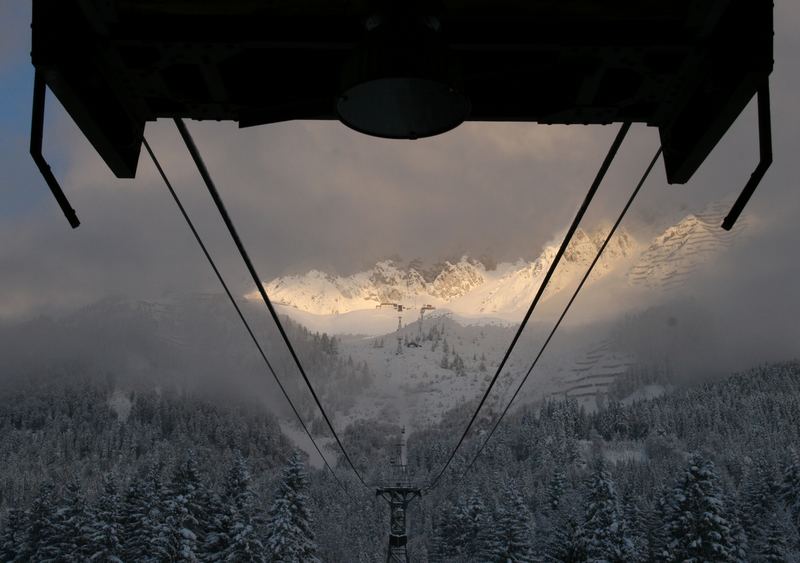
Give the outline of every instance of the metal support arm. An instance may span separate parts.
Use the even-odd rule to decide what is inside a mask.
[[[35,73],[33,96],[33,105],[31,126],[30,153],[33,159],[72,228],[76,228],[81,224],[75,211],[70,204],[42,153],[42,146],[46,90],[46,82],[38,69]]]
[[[769,89],[768,78],[758,91],[757,98],[759,137],[760,159],[758,164],[747,183],[728,214],[721,225],[724,230],[731,230],[768,169],[773,161]]]

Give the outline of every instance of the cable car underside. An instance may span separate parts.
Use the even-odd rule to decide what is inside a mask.
[[[769,0],[486,0],[426,2],[283,0],[33,0],[32,61],[37,71],[31,151],[65,212],[70,207],[40,154],[45,83],[53,92],[117,178],[135,177],[146,122],[163,117],[237,121],[241,128],[296,119],[340,120],[356,130],[379,137],[418,138],[443,133],[466,120],[577,124],[644,123],[659,130],[668,182],[681,184],[688,181],[755,94],[759,94],[761,162],[744,192],[751,194],[770,162],[768,81],[773,65],[773,3]]]

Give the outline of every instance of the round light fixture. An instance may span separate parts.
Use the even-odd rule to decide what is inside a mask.
[[[354,130],[373,136],[398,139],[416,139],[440,134],[459,126],[469,116],[470,104],[460,85],[459,64],[438,37],[438,22],[432,18],[394,18],[387,21],[373,18],[365,42],[351,56],[342,69],[340,93],[335,107],[341,121]]]

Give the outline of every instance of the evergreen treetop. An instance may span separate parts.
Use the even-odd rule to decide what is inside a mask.
[[[317,549],[312,528],[312,517],[307,494],[308,480],[300,454],[296,451],[283,471],[279,488],[269,513],[267,527],[268,533],[265,543],[271,561],[285,563],[313,563],[319,561],[316,554]]]
[[[733,562],[742,560],[739,547],[736,543],[736,535],[724,499],[719,477],[713,463],[699,454],[693,454],[683,474],[678,480],[668,499],[664,523],[667,540],[666,548],[660,555],[667,561],[696,561]]]

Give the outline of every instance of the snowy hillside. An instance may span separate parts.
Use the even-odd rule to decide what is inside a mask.
[[[630,354],[622,353],[615,349],[612,342],[605,341],[578,355],[576,360],[566,367],[564,374],[557,383],[557,390],[552,396],[562,396],[566,398],[573,398],[582,403],[588,399],[592,404],[597,396],[607,395],[609,387],[620,377],[625,375],[631,367],[635,365],[635,357]]]
[[[657,236],[642,253],[637,263],[628,273],[629,284],[664,290],[671,290],[681,286],[697,270],[702,267],[704,263],[729,246],[747,225],[746,217],[739,221],[731,232],[719,228],[728,205],[712,205],[702,212],[688,215],[678,223]]]
[[[445,313],[436,312],[424,320],[421,332],[418,321],[386,335],[366,338],[342,337],[339,354],[350,357],[359,364],[363,362],[373,377],[371,386],[360,393],[350,411],[340,413],[341,424],[350,424],[358,420],[382,420],[416,429],[438,422],[443,413],[481,397],[513,335],[514,327],[505,325],[462,324]],[[610,387],[641,360],[617,338],[600,336],[616,333],[614,323],[578,330],[565,330],[560,332],[529,378],[514,408],[553,397],[574,399],[590,411],[597,407],[597,398],[608,395]],[[487,409],[497,411],[507,404],[538,350],[548,326],[534,322],[525,332],[488,399]],[[643,332],[648,329],[641,323],[638,329]]]

